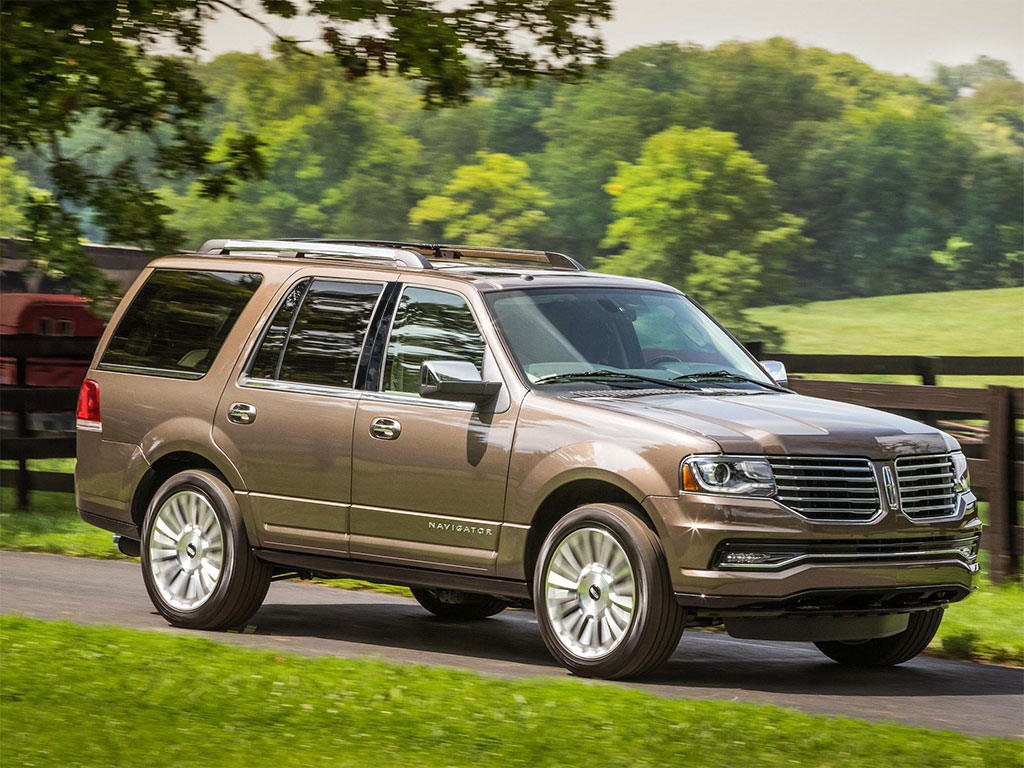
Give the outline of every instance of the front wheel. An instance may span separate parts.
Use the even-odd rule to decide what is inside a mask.
[[[859,642],[827,641],[815,642],[816,647],[824,654],[835,661],[845,665],[858,666],[890,666],[903,663],[915,657],[926,648],[934,636],[941,622],[944,612],[942,608],[910,613],[907,629],[895,635]]]
[[[206,630],[226,629],[243,624],[260,607],[269,587],[272,570],[253,555],[233,493],[220,478],[203,470],[187,470],[174,475],[159,488],[151,501],[144,520],[141,553],[145,586],[156,609],[174,626]]]
[[[664,554],[657,536],[642,521],[631,507],[615,504],[592,504],[578,508],[557,523],[543,543],[536,566],[533,589],[536,613],[543,640],[554,657],[565,667],[579,676],[616,679],[638,676],[662,664],[676,648],[685,624],[685,612],[675,601]]]

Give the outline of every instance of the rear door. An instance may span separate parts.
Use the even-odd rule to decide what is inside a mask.
[[[336,279],[308,275],[287,286],[248,360],[242,361],[222,395],[214,422],[214,439],[234,463],[244,479],[261,546],[334,555],[347,555],[351,482],[351,453],[353,424],[360,395],[355,386],[366,333],[386,283],[380,280]]]
[[[420,364],[427,360],[461,360],[474,363],[488,381],[502,378],[480,329],[468,298],[458,292],[407,284],[401,292],[374,392],[366,392],[358,407],[353,438],[353,489],[351,521],[351,557],[423,567],[439,567],[467,572],[493,573],[499,537],[510,454],[518,410],[505,387],[497,400],[485,406],[424,399],[418,393]]]

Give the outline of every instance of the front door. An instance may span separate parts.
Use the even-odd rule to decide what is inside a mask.
[[[508,466],[517,412],[506,393],[487,406],[422,399],[418,393],[420,364],[427,360],[459,360],[472,362],[490,381],[501,378],[466,298],[457,293],[418,286],[405,286],[398,302],[376,392],[366,392],[358,406],[353,435],[353,473],[350,552],[353,558],[373,559],[421,567],[438,567],[480,573],[493,573],[502,516]]]
[[[360,393],[353,386],[367,328],[383,287],[381,283],[306,277],[287,289],[253,354],[237,378],[224,391],[215,418],[214,439],[234,463],[244,479],[261,546],[335,555],[347,555],[351,478],[352,431]]]

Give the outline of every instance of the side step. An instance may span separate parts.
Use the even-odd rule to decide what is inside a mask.
[[[490,577],[435,571],[427,569],[276,550],[259,549],[253,548],[255,556],[268,563],[331,578],[354,578],[376,583],[391,584],[410,587],[435,588],[521,599],[531,599],[531,593],[527,582]]]

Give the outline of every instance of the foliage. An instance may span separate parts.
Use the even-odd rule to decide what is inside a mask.
[[[410,213],[410,223],[429,240],[464,243],[469,245],[528,246],[547,220],[543,209],[546,201],[544,193],[529,181],[530,172],[526,163],[508,155],[479,153],[476,164],[459,167],[440,195],[431,195],[420,201]]]
[[[25,206],[31,190],[33,197],[43,192],[32,187],[28,178],[15,168],[15,162],[13,158],[0,156],[0,237],[14,237],[23,235],[25,231]]]
[[[969,737],[950,732],[812,715],[778,707],[726,701],[667,699],[624,687],[555,679],[501,680],[455,670],[237,648],[196,637],[8,617],[0,620],[0,650],[3,654],[4,748],[6,762],[38,765],[209,765],[211,751],[195,745],[214,745],[217,765],[451,766],[576,765],[581,745],[566,733],[585,733],[587,759],[598,765],[664,766],[684,763],[697,766],[820,766],[824,761],[841,766],[1012,765],[1019,758],[1019,745],[1007,739]]]
[[[550,77],[522,86],[513,65],[501,91],[485,88],[493,61],[460,59],[456,67],[430,76],[452,78],[426,94],[433,81],[379,76],[377,59],[350,71],[368,77],[339,77],[338,60],[332,55],[304,55],[301,43],[282,43],[272,58],[233,53],[202,64],[174,57],[180,75],[171,84],[218,97],[204,100],[198,117],[180,107],[156,115],[149,107],[170,104],[167,87],[139,95],[138,120],[148,114],[153,129],[119,132],[103,109],[78,110],[58,138],[60,153],[82,168],[89,195],[71,202],[52,178],[48,145],[38,145],[43,157],[8,147],[32,185],[50,191],[49,207],[39,208],[40,266],[91,279],[72,255],[76,236],[149,242],[152,248],[228,236],[446,237],[444,231],[569,253],[591,266],[621,251],[609,228],[622,217],[612,183],[622,164],[636,165],[648,141],[668,130],[710,129],[732,136],[737,156],[758,163],[760,180],[744,191],[780,213],[746,232],[772,232],[756,245],[716,243],[677,284],[704,296],[734,330],[768,339],[770,333],[742,323],[739,308],[777,302],[1018,285],[1024,282],[1024,182],[1024,87],[1000,62],[985,60],[927,82],[877,71],[854,57],[777,39],[705,48],[668,43],[625,50],[572,86]],[[475,189],[467,215],[440,201],[457,178],[481,176],[481,156],[507,156],[514,191],[498,196],[508,203],[525,190],[529,217],[507,230],[494,225],[506,212],[485,211],[490,195]],[[346,26],[352,14],[398,11],[407,4],[323,3],[324,24]],[[173,167],[179,121],[188,120],[203,157]],[[424,96],[445,100],[462,81],[475,99],[458,109],[422,110]],[[232,10],[213,0],[175,0],[164,11],[190,18],[185,7]],[[249,179],[233,173],[254,136],[260,143]],[[599,12],[596,2],[557,4],[567,14]],[[386,69],[401,69],[398,50],[383,46]],[[526,3],[522,13],[553,14],[556,4]],[[154,84],[152,56],[137,62]],[[495,3],[493,8],[517,15],[511,4]],[[436,3],[420,3],[428,17]],[[618,260],[616,269],[640,271]],[[60,176],[69,184],[82,175]]]
[[[622,164],[606,189],[613,195],[616,218],[608,228],[607,246],[625,246],[622,251],[602,261],[601,268],[611,272],[642,275],[668,282],[691,292],[735,332],[749,339],[769,333],[746,320],[742,312],[760,291],[779,298],[792,294],[793,266],[808,243],[800,231],[802,221],[779,210],[773,200],[773,184],[765,173],[765,167],[737,145],[734,135],[703,127],[689,131],[675,127],[647,139],[636,164]]]
[[[276,35],[272,27],[230,0],[136,0],[132,2],[47,3],[10,0],[0,9],[0,98],[3,108],[0,143],[6,152],[35,153],[52,197],[29,197],[25,206],[26,229],[36,244],[25,252],[34,269],[69,279],[87,297],[108,300],[115,286],[82,256],[82,211],[107,242],[135,243],[159,255],[176,249],[183,234],[166,222],[171,211],[152,187],[157,179],[194,179],[193,193],[203,201],[222,199],[241,181],[260,179],[266,174],[260,139],[252,131],[226,130],[213,140],[203,128],[211,97],[186,57],[156,53],[171,46],[188,57],[203,45],[204,23],[219,13],[234,13],[261,25],[277,39],[282,56],[315,56],[299,42]],[[424,102],[429,105],[465,103],[477,78],[487,83],[528,82],[543,74],[578,80],[586,66],[604,53],[596,25],[610,16],[610,0],[575,0],[563,3],[476,0],[456,6],[424,0],[392,0],[386,3],[355,0],[311,0],[308,10],[322,21],[322,36],[336,65],[351,79],[392,71],[418,77]],[[111,169],[101,170],[102,144],[69,151],[68,140],[74,129],[92,121],[113,134],[142,134],[148,139],[142,158],[128,154]],[[260,0],[260,11],[272,17],[288,18],[300,13],[300,4],[291,0]],[[356,189],[334,195],[342,222],[363,214]],[[325,220],[310,217],[303,200],[286,197],[274,207],[288,209],[301,224],[324,226]],[[380,187],[388,184],[387,171],[370,192],[366,203],[396,204]],[[480,58],[470,62],[463,49],[471,45]]]

